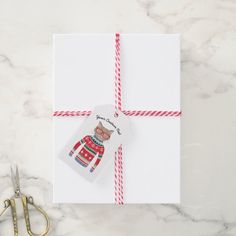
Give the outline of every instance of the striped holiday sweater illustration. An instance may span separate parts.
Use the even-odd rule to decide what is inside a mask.
[[[90,172],[93,172],[99,164],[103,156],[105,149],[103,143],[104,141],[109,140],[113,130],[109,130],[104,127],[100,121],[99,123],[95,129],[94,128],[95,134],[93,135],[87,135],[77,142],[73,147],[69,154],[71,157],[77,149],[82,145],[84,146],[79,150],[79,152],[75,157],[75,159],[81,166],[86,167],[90,164],[95,157],[97,157],[97,158],[94,164],[90,169]]]

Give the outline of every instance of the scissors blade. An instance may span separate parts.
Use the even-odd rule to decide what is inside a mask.
[[[11,168],[11,178],[14,190],[14,191],[17,195],[20,191],[20,184],[19,175],[19,171],[17,166],[15,166],[15,169],[12,165]]]
[[[20,180],[19,173],[18,166],[16,166],[16,184],[18,189],[20,190]]]

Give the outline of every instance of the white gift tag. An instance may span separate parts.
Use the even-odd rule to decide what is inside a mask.
[[[116,111],[113,105],[105,105],[101,106],[95,107],[90,116],[86,118],[84,122],[66,146],[60,155],[60,159],[66,163],[74,170],[89,180],[93,181],[104,168],[105,170],[105,166],[114,161],[114,156],[117,149],[120,144],[124,143],[125,140],[127,140],[130,133],[130,125],[129,118],[122,113],[123,112]]]

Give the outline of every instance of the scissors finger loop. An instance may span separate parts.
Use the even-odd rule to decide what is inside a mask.
[[[3,215],[10,205],[10,200],[8,199],[4,201],[4,208],[0,214],[0,217]]]
[[[34,204],[34,201],[32,197],[28,197],[24,196],[22,198],[22,202],[24,211],[24,215],[26,224],[27,231],[30,236],[44,236],[48,233],[50,226],[50,221],[48,216],[44,210]],[[30,222],[29,212],[28,208],[28,204],[32,205],[34,208],[44,216],[46,223],[46,227],[44,231],[40,234],[36,234],[32,232]]]

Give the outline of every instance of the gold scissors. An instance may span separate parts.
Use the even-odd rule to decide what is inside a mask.
[[[18,167],[16,166],[14,172],[12,166],[11,169],[11,176],[12,182],[14,189],[14,194],[11,198],[4,201],[4,208],[2,212],[0,213],[0,217],[4,214],[6,210],[10,207],[11,209],[13,224],[14,232],[14,236],[18,236],[19,234],[18,229],[17,214],[16,207],[16,203],[15,199],[17,199],[21,198],[21,203],[22,201],[24,215],[26,226],[27,231],[29,236],[44,236],[48,233],[50,226],[50,221],[48,216],[45,211],[36,205],[34,203],[33,197],[29,196],[29,197],[23,194],[22,193],[20,189],[20,183]],[[32,205],[35,209],[43,215],[46,221],[46,226],[45,231],[40,234],[36,234],[32,232],[30,222],[29,212],[28,208],[28,204]]]

